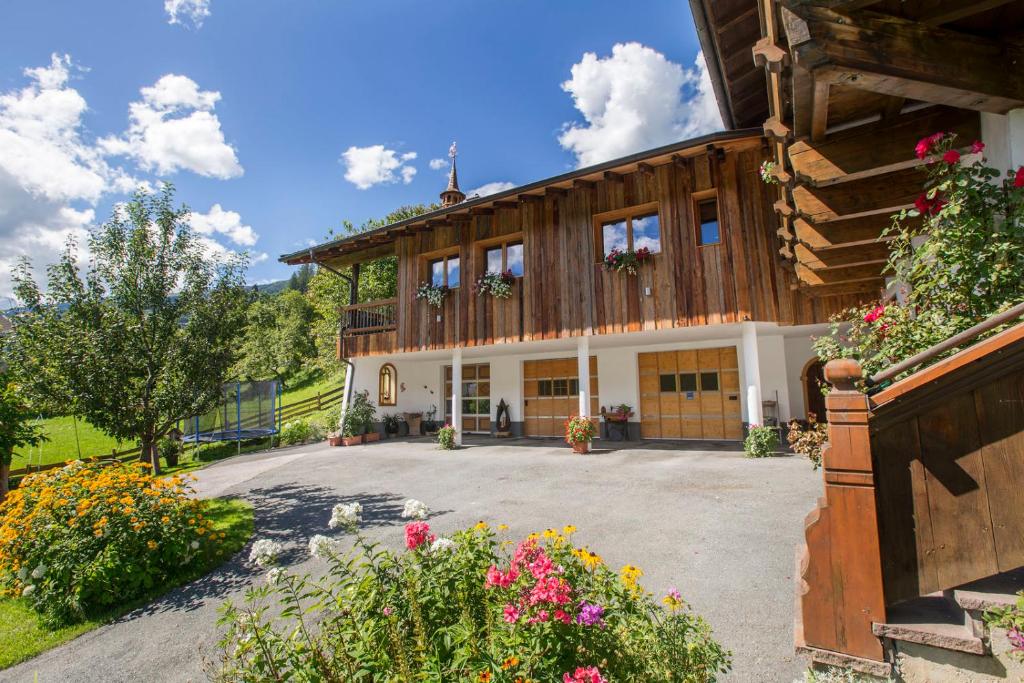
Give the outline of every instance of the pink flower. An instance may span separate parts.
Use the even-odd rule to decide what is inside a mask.
[[[559,605],[567,604],[570,600],[572,588],[568,582],[562,578],[552,576],[538,580],[536,584],[529,592],[528,599],[530,605],[536,605],[540,603],[551,603]]]
[[[389,606],[385,606],[382,611],[385,617],[386,616],[390,616],[393,612],[392,608]]]
[[[864,316],[864,321],[868,323],[873,323],[882,317],[885,311],[885,305],[878,305],[866,314]]]
[[[1019,188],[1024,187],[1024,166],[1022,166],[1017,169],[1015,176],[1013,185],[1015,188]]]
[[[950,149],[945,152],[943,156],[943,161],[949,165],[953,165],[959,162],[961,157],[960,152],[954,149]]]
[[[985,149],[985,144],[979,140],[975,140],[972,144],[971,149],[972,153],[980,153]]]
[[[506,589],[510,587],[518,577],[519,572],[514,566],[509,568],[507,572],[500,571],[497,567],[492,565],[487,571],[485,582],[485,588],[489,588],[498,587]]]
[[[568,613],[561,609],[556,609],[554,613],[553,618],[557,621],[559,621],[564,624],[568,624],[571,622],[571,618]]]
[[[505,605],[503,612],[503,618],[508,623],[514,623],[518,621],[521,615],[521,611],[513,604],[510,603]]]
[[[573,673],[566,672],[563,676],[563,683],[607,683],[607,679],[602,676],[599,669],[595,666],[589,666],[587,667],[577,667]]]
[[[536,559],[528,564],[529,569],[534,578],[541,579],[549,575],[554,569],[553,564],[548,556],[542,551],[537,554]]]
[[[543,623],[548,621],[549,617],[549,611],[541,609],[537,612],[535,616],[527,620],[527,623],[530,624]]]
[[[437,538],[429,533],[430,527],[426,522],[418,521],[407,524],[405,528],[405,536],[407,549],[412,550],[417,548],[428,541],[432,542]]]

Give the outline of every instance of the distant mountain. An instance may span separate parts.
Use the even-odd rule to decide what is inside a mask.
[[[288,288],[289,280],[285,279],[286,280],[275,281],[270,283],[255,285],[261,293],[268,294],[276,294]],[[251,288],[254,285],[250,285]]]

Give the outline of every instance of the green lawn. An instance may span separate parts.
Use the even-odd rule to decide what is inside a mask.
[[[77,420],[77,441],[76,436],[76,420],[69,416],[45,419],[40,422],[49,440],[36,447],[19,449],[14,452],[12,469],[19,469],[27,466],[62,462],[83,457],[108,454],[115,448],[129,449],[135,444],[120,444],[83,420]],[[321,372],[309,371],[300,373],[288,382],[282,395],[282,403],[286,405],[329,391],[343,384],[343,375],[325,376]],[[231,444],[232,455],[235,451],[235,445]],[[212,447],[224,450],[220,444]],[[202,450],[210,447],[204,446]]]
[[[149,595],[124,605],[109,613],[98,616],[83,623],[51,631],[42,626],[35,612],[24,599],[0,598],[0,669],[4,669],[72,639],[155,599],[168,590],[196,579],[219,566],[242,548],[253,532],[253,507],[241,499],[215,499],[207,502],[207,516],[214,521],[216,531],[225,533],[227,537],[215,548],[208,548],[198,563],[188,571]]]

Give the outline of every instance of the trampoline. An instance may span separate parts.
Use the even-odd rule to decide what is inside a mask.
[[[186,443],[206,443],[263,438],[277,434],[280,430],[280,412],[281,384],[276,381],[252,381],[228,383],[222,386],[222,399],[217,407],[203,415],[190,418],[181,424],[182,441]]]

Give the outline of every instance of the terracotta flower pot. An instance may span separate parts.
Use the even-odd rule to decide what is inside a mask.
[[[355,436],[341,437],[342,444],[345,446],[352,446],[361,444],[363,441],[363,435],[359,435]]]
[[[375,442],[380,440],[380,434],[377,432],[369,432],[363,435],[364,443],[368,443]]]
[[[580,441],[578,442],[572,442],[572,448],[573,452],[577,454],[585,454],[589,452],[589,441]]]
[[[332,447],[338,447],[344,445],[344,437],[340,436],[329,436],[328,439],[329,445]]]

